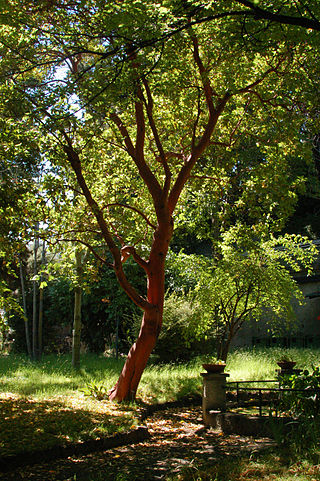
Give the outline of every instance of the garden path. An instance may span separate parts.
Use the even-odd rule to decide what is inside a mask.
[[[273,445],[272,441],[268,439],[256,439],[235,435],[224,435],[211,429],[207,429],[203,427],[200,407],[179,407],[156,412],[144,421],[151,435],[150,439],[135,445],[122,446],[91,455],[70,457],[66,459],[60,459],[50,463],[24,467],[7,473],[0,473],[0,481],[18,481],[22,480],[43,481],[135,481],[167,480],[182,471],[190,470],[195,471],[205,465],[219,463],[219,459],[229,457],[232,461],[238,456],[252,455]]]

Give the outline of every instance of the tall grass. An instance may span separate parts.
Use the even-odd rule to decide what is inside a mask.
[[[303,348],[294,348],[286,349],[277,347],[275,348],[238,349],[230,353],[227,364],[227,370],[230,374],[230,380],[253,380],[274,379],[278,368],[277,363],[281,358],[285,356],[297,362],[296,367],[300,369],[311,369],[312,367],[320,364],[320,349]]]
[[[107,391],[116,382],[123,365],[124,359],[107,358],[93,354],[86,354],[82,356],[80,371],[76,371],[71,367],[71,355],[46,355],[40,363],[33,363],[25,356],[19,355],[0,356],[0,391],[14,393],[21,396],[49,397],[54,396],[65,396],[76,393],[87,384],[93,382],[99,383],[103,382]],[[176,400],[189,395],[200,394],[202,382],[200,374],[203,370],[201,358],[197,358],[188,363],[182,364],[159,365],[150,363],[144,372],[137,396],[148,402],[162,402]],[[297,368],[309,369],[314,365],[320,365],[320,349],[293,349],[268,348],[264,349],[239,349],[230,353],[227,363],[226,371],[230,374],[229,381],[274,379],[276,375],[277,361],[284,356],[290,357],[297,362]]]
[[[271,380],[276,379],[278,366],[277,363],[281,358],[287,357],[297,362],[296,367],[300,369],[312,369],[312,366],[320,365],[320,349],[313,349],[293,348],[287,349],[286,348],[269,348],[237,349],[230,353],[227,363],[226,372],[230,374],[229,381],[246,380]],[[200,375],[203,371],[201,358],[197,358],[185,364],[157,365],[152,365],[148,366],[142,378],[140,389],[140,395],[150,401],[162,402],[179,399],[188,395],[201,394],[202,379]]]
[[[152,401],[160,402],[173,401],[181,399],[191,395],[200,394],[202,380],[200,376],[201,371],[199,362],[193,360],[192,362],[183,364],[151,365],[147,367],[142,378],[140,390],[141,394],[145,401],[154,402]]]
[[[0,356],[0,391],[15,393],[22,396],[27,396],[34,395],[38,397],[60,395],[67,395],[82,388],[85,384],[93,380],[98,382],[105,381],[110,388],[116,380],[121,370],[123,364],[123,360],[108,359],[92,354],[87,354],[82,357],[82,368],[78,371],[74,370],[71,365],[71,355],[50,355],[44,356],[42,361],[36,363],[29,360],[26,356],[18,355]]]

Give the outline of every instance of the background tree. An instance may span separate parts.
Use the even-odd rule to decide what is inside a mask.
[[[226,361],[231,342],[245,323],[251,320],[259,321],[262,316],[266,317],[268,326],[272,329],[281,324],[291,325],[295,318],[292,302],[294,298],[301,304],[304,300],[302,293],[293,277],[294,272],[298,272],[305,268],[310,273],[314,259],[317,254],[317,249],[304,238],[300,236],[288,235],[268,239],[262,231],[251,231],[244,225],[238,225],[223,234],[223,239],[219,246],[220,250],[220,257],[215,261],[203,260],[203,267],[199,271],[199,281],[191,295],[201,309],[201,321],[189,326],[189,335],[202,335],[210,333],[216,339],[217,353],[217,358]]]
[[[19,306],[17,296],[12,294],[20,288],[19,276],[23,280],[23,272],[22,265],[27,254],[26,244],[32,239],[32,230],[34,226],[34,212],[37,212],[37,186],[35,179],[38,173],[40,164],[40,152],[38,146],[38,132],[34,125],[29,121],[28,112],[26,105],[21,98],[16,97],[11,86],[4,82],[0,88],[0,262],[1,266],[0,293],[0,308],[5,314],[1,317],[9,327],[9,317],[14,313],[20,317],[22,323],[24,319],[25,330],[29,356],[31,352],[29,337],[29,324],[26,310],[22,311]]]
[[[81,336],[81,324],[82,318],[81,314],[82,298],[82,291],[83,263],[83,251],[76,249],[75,254],[75,260],[76,278],[77,284],[74,290],[74,317],[72,335],[72,364],[74,368],[79,369],[80,367],[80,358]]]

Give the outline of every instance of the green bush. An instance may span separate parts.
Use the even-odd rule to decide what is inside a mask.
[[[283,387],[298,390],[296,391],[291,391],[286,393],[282,399],[281,406],[285,411],[298,418],[305,418],[309,419],[318,417],[320,409],[320,367],[314,367],[312,373],[305,369],[301,374],[295,374],[284,376],[282,382]]]
[[[188,335],[190,324],[194,324],[196,318],[200,316],[198,308],[192,304],[185,296],[178,296],[175,292],[166,297],[164,306],[163,325],[155,350],[155,353],[161,362],[167,362],[188,360],[195,356],[203,353],[212,352],[212,341],[206,340],[204,335],[201,339],[191,339]]]
[[[285,375],[282,379],[282,387],[298,390],[296,391],[288,391],[284,393],[280,402],[280,411],[296,418],[285,427],[290,429],[290,433],[279,428],[276,433],[276,438],[278,442],[286,451],[295,456],[304,453],[312,453],[319,444],[320,428],[320,401],[319,397],[320,393],[320,367],[314,367],[312,372],[305,370],[300,374]]]

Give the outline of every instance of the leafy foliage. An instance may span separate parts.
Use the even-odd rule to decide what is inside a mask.
[[[283,451],[288,455],[295,457],[303,455],[313,455],[318,448],[319,444],[320,425],[319,410],[320,406],[319,402],[320,384],[320,368],[313,366],[311,372],[306,369],[300,374],[284,374],[281,378],[281,386],[290,390],[284,392],[281,398],[278,406],[282,414],[291,416],[295,419],[285,427],[274,429],[275,438]],[[291,431],[288,433],[288,427]]]
[[[226,360],[231,341],[247,320],[253,318],[258,320],[263,314],[267,316],[269,325],[278,320],[289,323],[294,320],[294,313],[291,299],[295,297],[299,302],[303,302],[302,294],[291,274],[303,268],[311,269],[316,250],[312,244],[306,244],[306,239],[299,236],[288,236],[273,238],[264,238],[262,233],[251,231],[245,226],[236,225],[223,235],[223,240],[220,244],[220,257],[213,263],[207,260],[207,267],[199,272],[200,279],[193,293],[194,302],[198,303],[202,310],[201,321],[194,324],[190,330],[190,335],[201,335],[211,332],[218,341],[218,350],[217,357]]]
[[[79,390],[84,393],[85,396],[90,396],[100,401],[107,398],[107,391],[105,387],[104,383],[98,383],[93,381],[89,383],[83,388]]]
[[[204,335],[199,339],[191,338],[188,336],[189,326],[198,323],[201,316],[201,311],[197,305],[192,304],[188,298],[180,296],[174,292],[170,294],[167,294],[164,305],[163,326],[154,353],[159,357],[159,362],[174,362],[178,361],[189,360],[196,356],[204,352],[209,352],[212,348],[212,340],[207,341]]]
[[[281,408],[296,417],[308,420],[312,423],[311,419],[319,417],[320,409],[320,401],[319,397],[320,391],[320,367],[318,366],[313,368],[311,372],[306,369],[300,374],[293,374],[284,376],[282,380],[282,385],[288,388],[298,390],[295,392],[287,392],[281,402]]]

